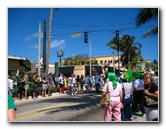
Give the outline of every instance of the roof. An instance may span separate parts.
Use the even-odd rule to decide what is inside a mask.
[[[26,60],[26,58],[24,57],[12,56],[8,56],[8,59],[12,59],[19,60]]]

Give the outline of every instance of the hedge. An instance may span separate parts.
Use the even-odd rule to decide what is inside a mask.
[[[14,89],[13,98],[19,96],[17,95],[18,91],[18,88],[12,88]],[[37,90],[37,94],[40,95],[42,94],[42,87],[38,87]],[[31,93],[33,88],[29,88],[28,91],[28,95],[26,96],[31,96]],[[53,93],[59,92],[56,90],[56,88],[52,90],[52,94]],[[46,93],[48,94],[48,89]]]

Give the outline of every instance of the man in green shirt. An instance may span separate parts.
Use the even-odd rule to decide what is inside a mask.
[[[37,73],[35,72],[32,78],[32,82],[33,90],[33,99],[35,100],[36,99],[35,95],[36,95],[37,88],[39,81],[39,79]]]
[[[22,98],[22,93],[24,89],[23,87],[24,87],[25,80],[23,78],[23,73],[20,73],[18,77],[17,76],[17,80],[18,94],[18,100],[21,100]]]

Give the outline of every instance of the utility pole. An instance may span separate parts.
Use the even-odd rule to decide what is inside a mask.
[[[44,28],[43,33],[43,76],[46,72],[46,20],[44,20],[44,25],[43,30]]]
[[[38,76],[40,76],[40,45],[41,31],[41,23],[39,23],[39,27],[38,38]]]
[[[49,66],[50,52],[50,46],[51,38],[51,34],[52,20],[52,13],[53,11],[51,7],[50,10],[50,16],[49,21],[48,34],[48,51],[47,58],[46,69],[45,78],[47,79],[48,72]]]

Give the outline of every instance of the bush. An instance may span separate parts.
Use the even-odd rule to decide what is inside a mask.
[[[18,88],[12,88],[14,89],[13,98],[18,96]],[[42,95],[42,87],[38,87],[37,89],[37,93],[38,95]],[[31,96],[32,94],[32,90],[34,89],[30,87],[28,90],[28,92],[27,96]],[[52,90],[52,93],[56,93],[57,92],[56,88]]]

